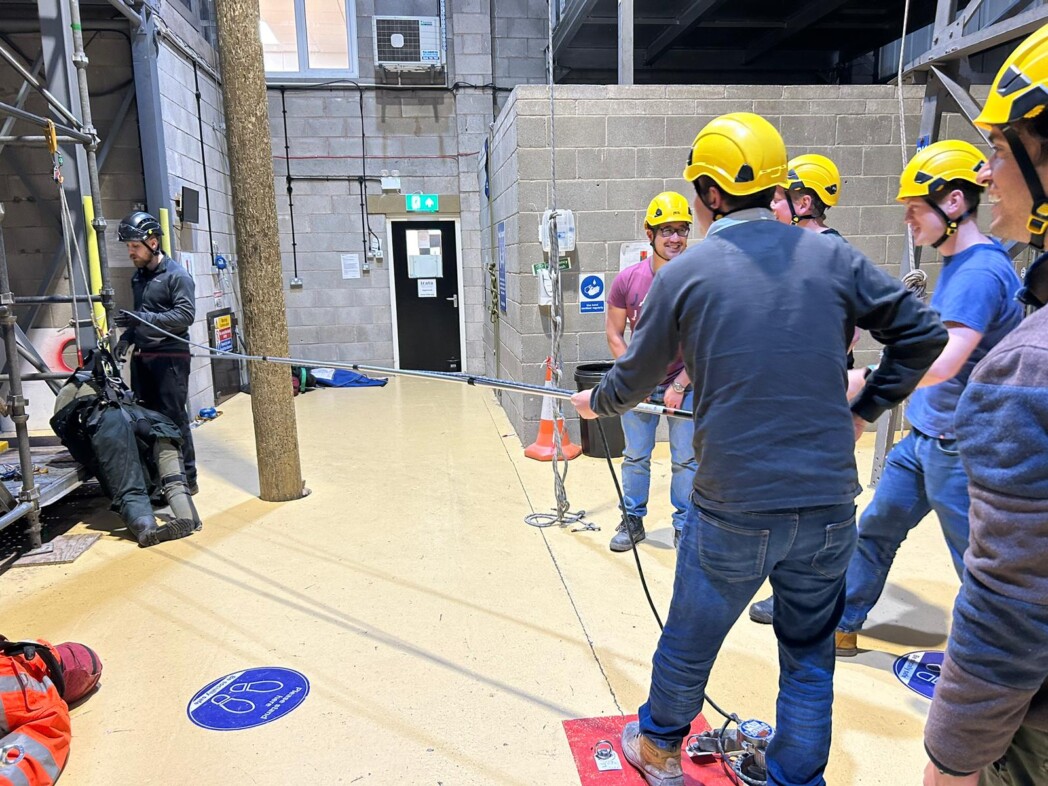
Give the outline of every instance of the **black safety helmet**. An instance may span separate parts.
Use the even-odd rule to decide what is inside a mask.
[[[161,237],[163,233],[159,221],[150,214],[142,211],[135,211],[126,216],[118,225],[118,238],[120,242],[143,242],[151,237]]]

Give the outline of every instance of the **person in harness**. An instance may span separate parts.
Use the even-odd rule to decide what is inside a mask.
[[[58,392],[51,427],[73,456],[95,475],[112,504],[142,548],[187,536],[203,527],[189,493],[181,461],[182,436],[179,427],[166,416],[134,403],[131,392],[119,377],[117,364],[108,352],[100,348],[89,352],[82,366],[77,369]],[[150,498],[161,493],[174,514],[174,520],[162,525],[157,524]]]

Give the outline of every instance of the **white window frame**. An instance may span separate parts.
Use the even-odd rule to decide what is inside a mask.
[[[356,79],[359,75],[359,57],[357,33],[356,0],[343,0],[346,14],[349,64],[347,69],[312,69],[308,68],[309,60],[308,37],[306,18],[305,0],[294,0],[297,51],[299,70],[292,71],[265,72],[266,81],[271,83],[313,81],[346,78]]]

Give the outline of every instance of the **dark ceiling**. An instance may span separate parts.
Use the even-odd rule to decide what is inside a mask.
[[[876,50],[901,36],[905,0],[681,0],[634,0],[634,81],[639,84],[680,83],[845,83],[877,81]],[[553,41],[559,83],[617,83],[617,0],[568,0]],[[910,0],[908,30],[912,31],[934,22],[936,0]]]

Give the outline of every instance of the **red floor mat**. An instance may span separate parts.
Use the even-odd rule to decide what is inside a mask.
[[[624,757],[620,742],[622,730],[628,721],[637,720],[637,715],[588,718],[564,721],[563,726],[578,769],[582,786],[645,786],[642,776]],[[685,786],[734,786],[733,782],[724,772],[719,762],[697,765],[685,754],[682,758]],[[621,770],[599,771],[594,755],[595,748],[604,739],[612,744],[622,766]],[[701,714],[691,724],[691,734],[696,734],[709,730],[710,726]]]

